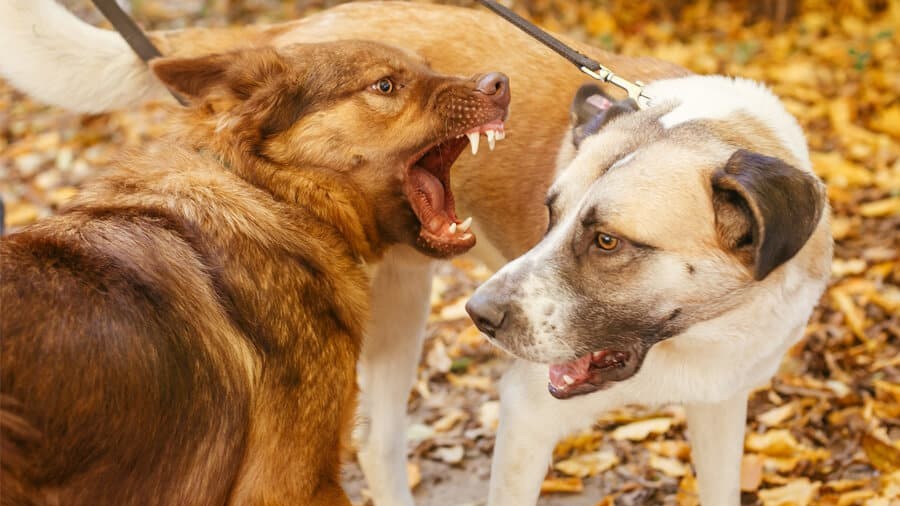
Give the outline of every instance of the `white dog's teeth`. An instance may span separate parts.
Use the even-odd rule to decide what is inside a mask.
[[[457,230],[457,225],[456,223],[452,223],[449,227],[449,231],[451,234],[455,234]]]
[[[467,133],[470,143],[471,151],[473,155],[476,155],[478,151],[480,138],[480,134],[477,132],[473,132],[471,133]]]
[[[566,385],[570,385],[574,384],[575,381],[571,376],[567,375],[563,375],[563,379],[566,384]]]
[[[472,223],[472,218],[471,216],[467,218],[459,225],[459,230],[462,232],[467,232],[469,229]]]
[[[493,151],[495,147],[495,131],[490,129],[485,131],[485,133],[487,137],[489,149]]]
[[[603,354],[604,353],[600,351],[596,351],[592,353],[592,358],[594,359],[598,359],[602,358]]]

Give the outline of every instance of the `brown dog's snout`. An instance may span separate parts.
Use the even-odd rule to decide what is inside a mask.
[[[509,83],[509,79],[505,74],[498,72],[492,72],[482,76],[477,79],[476,89],[480,92],[490,97],[498,107],[505,108],[509,105],[510,100]]]
[[[497,331],[503,327],[507,319],[506,297],[502,295],[501,283],[493,283],[489,281],[475,292],[465,306],[466,310],[478,329],[489,337],[494,338]]]

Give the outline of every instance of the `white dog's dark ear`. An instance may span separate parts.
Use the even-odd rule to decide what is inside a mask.
[[[597,133],[603,126],[617,116],[637,110],[637,104],[631,99],[614,101],[597,84],[585,84],[580,87],[575,96],[570,108],[570,113],[572,128],[572,141],[576,149],[580,146],[581,142],[586,138]]]
[[[816,228],[822,214],[826,199],[823,185],[814,175],[800,170],[779,159],[744,150],[738,150],[731,156],[726,164],[712,175],[713,201],[717,233],[724,248],[737,254],[753,272],[755,280],[762,280],[773,270],[793,257],[803,246]]]

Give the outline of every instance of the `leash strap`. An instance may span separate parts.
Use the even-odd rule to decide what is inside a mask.
[[[140,28],[128,14],[122,10],[115,0],[91,0],[95,5],[125,40],[132,49],[145,63],[162,55]],[[176,93],[170,90],[173,97],[182,105],[187,105],[187,101]]]
[[[600,63],[570,47],[517,14],[494,0],[479,0],[480,3],[512,24],[554,51],[575,65],[584,73],[593,78],[603,82],[609,83],[626,91],[628,97],[634,100],[641,109],[649,106],[650,98],[643,92],[644,86],[641,82],[632,82],[617,75]]]

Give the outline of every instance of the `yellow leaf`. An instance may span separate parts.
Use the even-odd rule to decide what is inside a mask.
[[[421,472],[420,468],[418,464],[413,462],[407,462],[407,467],[406,465],[407,473],[408,483],[411,490],[416,488],[421,482]]]
[[[619,459],[615,453],[611,451],[600,451],[576,456],[556,463],[554,466],[555,469],[569,476],[581,478],[598,475],[613,467],[619,463]]]
[[[896,138],[900,138],[900,105],[895,105],[882,110],[869,122],[869,126],[873,129],[890,135]]]
[[[661,434],[667,432],[671,427],[673,423],[672,418],[653,418],[632,423],[619,427],[612,432],[612,437],[617,440],[622,440],[641,441],[653,434]]]
[[[681,477],[685,475],[689,472],[688,466],[676,459],[655,455],[651,455],[649,461],[649,465],[653,468],[658,470],[668,476],[673,477]]]
[[[758,496],[762,500],[763,506],[806,506],[810,505],[817,495],[819,487],[821,486],[821,482],[810,482],[808,478],[795,479],[783,486],[759,491]]]
[[[583,491],[583,484],[581,479],[576,477],[569,477],[567,478],[548,478],[543,481],[541,485],[541,494],[552,493],[578,493]]]
[[[763,461],[758,455],[750,454],[743,455],[741,466],[741,477],[740,482],[741,490],[746,491],[757,491],[762,481],[763,467]]]
[[[773,408],[757,416],[757,420],[769,427],[777,426],[786,420],[792,417],[796,412],[796,403],[791,402],[779,407]]]
[[[900,449],[895,445],[887,443],[867,433],[862,436],[862,447],[872,465],[883,472],[890,473],[900,470]]]
[[[881,217],[900,214],[900,197],[893,197],[865,203],[859,206],[859,214],[866,217]]]

